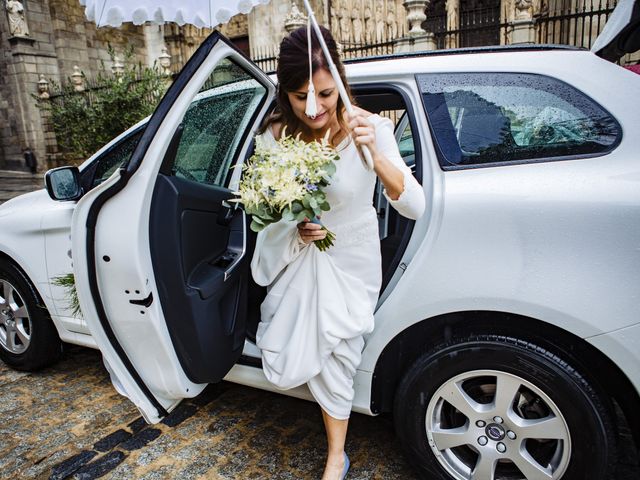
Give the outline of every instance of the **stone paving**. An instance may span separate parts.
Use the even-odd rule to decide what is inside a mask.
[[[12,198],[25,193],[42,188],[44,188],[44,180],[42,174],[32,174],[25,172],[0,170],[0,204]]]
[[[159,425],[147,425],[132,404],[113,389],[98,352],[78,347],[69,347],[57,365],[37,373],[17,372],[0,363],[0,479],[93,479],[99,477],[112,480],[193,479],[316,479],[320,476],[325,450],[324,433],[318,407],[312,403],[225,382],[207,388],[199,397],[186,401]],[[349,480],[376,479],[417,479],[402,455],[389,416],[374,417],[354,414],[351,420],[347,446],[352,462]],[[635,465],[635,451],[630,448],[630,437],[627,431],[622,440],[619,480],[638,480],[640,471]]]
[[[89,479],[101,477],[107,479],[311,479],[320,477],[325,451],[325,439],[319,408],[313,403],[225,382],[208,388],[201,396],[185,402],[159,425],[147,425],[130,402],[118,395],[111,385],[97,351],[72,346],[57,366],[32,374],[13,371],[0,361],[0,479]],[[397,479],[409,480],[417,478],[403,458],[389,417],[375,418],[354,414],[351,421],[347,447],[352,463],[349,479]]]

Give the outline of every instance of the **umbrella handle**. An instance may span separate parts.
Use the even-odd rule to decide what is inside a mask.
[[[340,97],[344,104],[348,114],[353,113],[353,107],[348,96],[344,85],[337,69],[332,59],[316,20],[313,10],[307,0],[303,0],[306,9],[315,32],[328,64],[330,72],[337,86]],[[358,150],[361,155],[361,159],[366,170],[373,170],[374,166],[372,156],[368,148],[364,145]]]

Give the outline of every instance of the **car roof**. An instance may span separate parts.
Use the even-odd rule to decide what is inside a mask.
[[[507,53],[529,51],[544,51],[555,50],[586,51],[586,48],[567,45],[553,44],[518,44],[516,45],[502,45],[456,48],[431,50],[412,52],[404,52],[389,54],[368,56],[343,60],[343,64],[350,64],[375,61],[389,60],[407,58],[414,58],[434,56],[451,55],[483,54],[490,53]]]
[[[345,62],[345,69],[350,82],[373,82],[402,77],[412,77],[416,74],[466,72],[513,72],[545,74],[572,81],[577,75],[592,72],[599,78],[611,71],[603,64],[607,62],[586,49],[566,46],[536,45],[526,45],[491,47],[483,47],[408,53],[371,57]]]

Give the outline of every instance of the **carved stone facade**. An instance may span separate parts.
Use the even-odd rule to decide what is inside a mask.
[[[402,0],[334,0],[330,2],[332,34],[342,45],[359,45],[380,43],[393,40],[403,35],[406,31],[405,24],[406,18],[405,11],[402,5]]]

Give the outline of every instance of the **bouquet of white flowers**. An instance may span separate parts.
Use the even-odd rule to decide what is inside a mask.
[[[308,143],[299,139],[299,135],[295,138],[286,135],[286,130],[283,130],[281,139],[272,146],[266,144],[259,136],[256,140],[255,154],[243,165],[243,173],[237,194],[239,198],[231,200],[241,202],[246,213],[252,216],[251,229],[257,233],[270,224],[284,219],[290,221],[295,220],[299,222],[306,218],[321,225],[318,216],[331,208],[322,189],[328,185],[336,169],[334,162],[339,159],[338,153],[328,142],[329,131],[322,140]],[[332,245],[335,235],[323,226],[327,233],[325,239],[314,242],[322,252]]]

